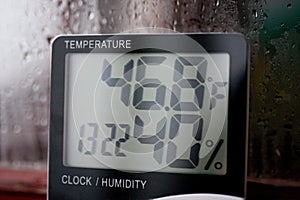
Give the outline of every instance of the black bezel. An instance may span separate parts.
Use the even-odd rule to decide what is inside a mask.
[[[210,193],[230,195],[240,197],[245,197],[246,162],[247,134],[248,84],[247,53],[247,45],[243,36],[238,34],[134,34],[130,35],[84,35],[62,36],[56,38],[52,45],[51,82],[51,97],[49,151],[48,199],[90,199],[147,199],[171,195],[197,193]],[[116,39],[130,39],[132,44],[142,52],[146,51],[148,52],[155,51],[150,49],[143,50],[143,43],[159,43],[166,46],[174,52],[198,52],[194,47],[182,43],[183,37],[188,36],[197,42],[209,53],[228,53],[230,56],[230,74],[228,116],[228,138],[227,169],[226,175],[180,174],[151,172],[145,173],[130,173],[106,169],[93,169],[66,167],[63,164],[64,125],[65,75],[65,57],[67,53],[112,52],[121,52],[128,51],[128,49],[98,49],[96,50],[87,48],[79,49],[66,49],[64,41],[69,40],[96,39],[104,40],[113,36]],[[142,179],[148,181],[147,186],[143,189],[106,188],[86,186],[64,185],[61,180],[62,175],[81,176],[106,177],[128,179]]]

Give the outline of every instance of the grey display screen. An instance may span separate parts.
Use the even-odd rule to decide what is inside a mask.
[[[227,122],[230,57],[228,53],[125,53],[71,53],[66,55],[64,141],[64,165],[71,167],[110,169],[135,172],[146,172],[153,171],[175,173],[225,175],[227,167]]]

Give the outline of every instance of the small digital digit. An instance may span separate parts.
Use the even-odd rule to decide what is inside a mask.
[[[229,78],[229,55],[225,53],[125,53],[73,53],[66,56],[65,106],[64,151],[64,166],[104,169],[113,169],[138,172],[156,171],[174,173],[226,175],[227,161],[227,113]],[[216,124],[220,124],[221,128],[219,133],[214,132]]]

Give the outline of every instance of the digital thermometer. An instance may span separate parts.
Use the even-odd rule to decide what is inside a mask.
[[[48,199],[92,200],[97,199],[160,199],[243,199],[245,195],[247,119],[247,101],[248,93],[247,45],[243,36],[236,34],[118,34],[114,35],[71,35],[58,37],[52,42],[51,101],[50,134],[49,145],[49,172]]]

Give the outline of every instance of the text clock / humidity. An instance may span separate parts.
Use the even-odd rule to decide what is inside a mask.
[[[247,46],[243,37],[238,34],[138,34],[134,35],[86,35],[60,36],[52,43],[51,110],[49,168],[49,199],[147,199],[180,195],[199,194],[222,195],[243,198],[245,193],[245,166],[247,107]]]

